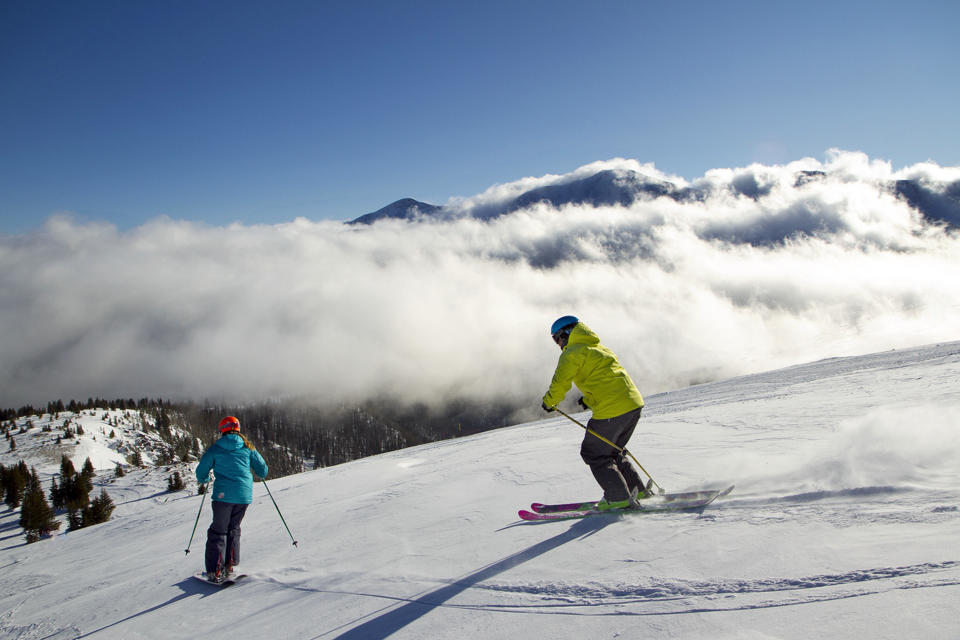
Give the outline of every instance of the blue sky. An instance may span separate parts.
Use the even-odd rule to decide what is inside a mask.
[[[570,170],[593,161],[621,157],[656,163],[657,169],[691,179],[711,168],[784,163],[807,156],[822,158],[829,147],[860,151],[900,167],[929,159],[946,166],[960,165],[960,128],[957,123],[960,2],[619,2],[389,2],[103,1],[86,3],[8,0],[0,5],[0,233],[22,233],[38,227],[54,212],[69,211],[82,221],[108,221],[125,230],[160,215],[217,225],[275,223],[300,217],[348,220],[406,196],[440,205],[452,197],[473,195],[496,183]]]

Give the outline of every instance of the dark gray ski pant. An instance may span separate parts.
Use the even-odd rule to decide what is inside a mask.
[[[590,468],[596,480],[604,492],[604,496],[608,502],[627,500],[634,489],[642,489],[644,485],[639,475],[624,454],[587,431],[581,446],[581,457]],[[597,420],[591,417],[586,426],[621,448],[625,448],[633,433],[641,415],[642,407],[613,418]]]
[[[240,525],[248,505],[216,501],[212,501],[213,515],[213,520],[207,532],[208,536],[205,551],[205,567],[207,572],[216,571],[219,566],[234,565],[239,563],[240,536],[241,532]]]

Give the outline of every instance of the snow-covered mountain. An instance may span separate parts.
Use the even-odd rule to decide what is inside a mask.
[[[374,212],[363,215],[351,221],[350,224],[369,224],[384,219],[414,219],[421,216],[428,216],[442,210],[442,207],[418,201],[411,198],[405,198],[396,201]]]
[[[645,172],[621,165],[607,168],[608,163],[595,163],[568,174],[518,182],[500,197],[480,197],[470,200],[452,202],[444,206],[433,205],[408,198],[397,201],[377,211],[355,218],[350,224],[371,224],[384,219],[447,219],[461,217],[490,219],[541,204],[559,209],[571,205],[595,207],[619,206],[629,207],[640,201],[664,197],[679,203],[705,202],[741,197],[760,201],[780,191],[771,201],[771,208],[783,199],[783,190],[796,192],[813,183],[832,180],[850,182],[851,176],[839,170],[805,169],[799,166],[790,169],[753,166],[736,170],[719,171],[690,183],[680,178],[664,175],[648,165]],[[864,188],[893,195],[905,201],[929,221],[960,226],[960,179],[931,180],[926,176],[896,179],[862,180]],[[790,234],[764,240],[782,240]],[[799,229],[808,233],[817,229]]]
[[[264,487],[259,485],[243,526],[242,570],[249,578],[221,591],[189,577],[199,568],[210,506],[188,491],[167,495],[162,477],[146,478],[119,497],[112,521],[26,545],[11,511],[0,513],[0,637],[24,640],[269,637],[289,639],[378,638],[792,638],[951,639],[960,636],[956,607],[960,592],[960,341],[849,358],[837,358],[647,397],[647,410],[629,447],[659,483],[671,491],[736,483],[735,492],[703,512],[607,516],[549,524],[522,523],[515,512],[531,502],[593,498],[598,490],[578,455],[581,429],[561,417],[399,451],[267,482],[298,545],[294,547]],[[199,509],[200,521],[190,554],[184,554]]]

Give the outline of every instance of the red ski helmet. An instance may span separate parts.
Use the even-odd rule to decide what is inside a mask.
[[[219,424],[219,432],[224,433],[231,431],[240,429],[240,424],[239,420],[235,417],[231,416],[226,416]]]

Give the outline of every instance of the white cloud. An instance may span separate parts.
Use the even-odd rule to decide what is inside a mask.
[[[941,183],[958,180],[960,170],[927,164],[897,171],[864,155],[835,152],[822,164],[808,158],[785,166],[711,171],[699,183],[708,195],[699,201],[646,200],[629,207],[565,206],[560,211],[543,204],[487,222],[470,219],[418,223],[390,220],[363,227],[300,219],[284,225],[215,227],[161,218],[128,232],[58,216],[33,235],[0,237],[0,406],[89,397],[256,397],[304,394],[324,400],[350,400],[388,392],[427,402],[454,396],[513,400],[537,407],[558,354],[547,333],[553,319],[568,312],[580,316],[616,351],[645,393],[812,359],[957,339],[960,334],[960,244],[956,234],[925,222],[880,182],[910,176]],[[605,169],[623,168],[666,180],[652,166],[619,159],[568,174],[498,186],[472,199],[476,205]],[[750,197],[730,185],[749,173],[763,193]],[[798,171],[822,171],[816,179],[798,184]]]

